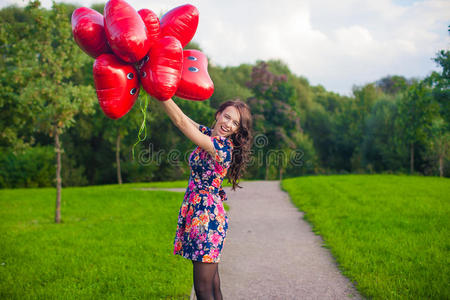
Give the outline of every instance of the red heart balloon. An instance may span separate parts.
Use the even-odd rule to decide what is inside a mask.
[[[171,36],[167,36],[160,39],[152,48],[149,53],[149,59],[143,65],[140,71],[140,79],[144,89],[152,96],[161,101],[167,100],[173,96],[177,89],[181,76],[183,56],[183,51],[180,42],[175,38]]]
[[[109,0],[106,4],[104,9],[106,37],[113,52],[124,61],[132,63],[137,62],[146,55],[150,47],[150,42],[147,36],[147,29],[142,19],[133,7],[123,0]]]
[[[160,36],[160,23],[158,18],[156,14],[152,11],[148,9],[142,9],[138,11],[138,13],[141,17],[147,29],[147,36],[150,42],[150,48],[159,40]]]
[[[186,4],[175,8],[166,13],[160,20],[161,32],[161,36],[173,36],[179,40],[183,48],[191,41],[197,29],[199,18],[199,13],[196,7],[190,4]]]
[[[101,54],[95,61],[93,67],[94,82],[99,103],[105,115],[112,119],[117,119],[128,113],[134,104],[139,94],[139,85],[138,74],[135,68],[131,65],[124,63],[112,54]]]
[[[72,32],[75,40],[81,49],[89,55],[95,58],[104,53],[110,53],[111,49],[108,45],[104,28],[104,18],[102,14],[92,9],[86,7],[82,7],[77,9],[73,12],[71,20],[72,28]]]
[[[183,53],[183,67],[181,79],[178,88],[176,92],[176,96],[190,100],[205,100],[211,97],[214,91],[214,85],[208,73],[207,66],[208,68],[208,63],[206,55],[197,50],[185,50]]]

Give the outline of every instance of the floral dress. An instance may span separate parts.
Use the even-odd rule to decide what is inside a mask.
[[[174,253],[195,261],[214,263],[219,262],[221,252],[225,239],[228,226],[228,218],[224,209],[222,201],[226,201],[226,195],[222,188],[222,183],[224,178],[231,163],[233,145],[230,139],[219,136],[211,137],[215,150],[215,156],[214,158],[206,151],[199,147],[192,152],[189,158],[189,164],[191,171],[188,186],[180,209],[176,234],[174,242]],[[203,134],[211,136],[211,129],[200,124],[199,129]]]

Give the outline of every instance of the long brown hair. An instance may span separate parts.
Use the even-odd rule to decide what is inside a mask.
[[[235,107],[239,113],[240,117],[240,122],[238,130],[230,136],[233,146],[232,161],[227,173],[228,182],[232,184],[232,188],[234,191],[237,187],[242,188],[239,184],[240,178],[245,171],[245,169],[250,159],[250,154],[252,139],[252,118],[249,106],[245,103],[238,99],[227,101],[221,104],[215,114],[215,118],[229,106]]]

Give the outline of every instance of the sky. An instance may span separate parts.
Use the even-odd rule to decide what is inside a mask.
[[[440,49],[450,49],[450,0],[376,0],[226,0],[193,0],[189,2],[174,0],[128,0],[136,10],[147,7],[159,15],[175,7],[188,3],[192,4],[198,8],[200,17],[197,31],[193,39],[211,59],[210,63],[221,66],[235,66],[245,63],[253,64],[258,60],[281,59],[295,75],[306,77],[311,85],[322,85],[328,90],[344,95],[351,95],[353,86],[360,86],[380,79],[388,75],[400,75],[409,78],[423,78],[439,68],[432,59]],[[89,7],[94,3],[106,3],[106,1],[63,1]],[[0,0],[0,7],[12,4],[24,5],[24,0]],[[51,8],[51,0],[40,0],[44,7]]]

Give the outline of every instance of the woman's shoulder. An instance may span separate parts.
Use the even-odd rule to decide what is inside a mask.
[[[218,136],[214,136],[210,138],[215,141],[215,144],[217,144],[221,146],[221,148],[231,148],[231,150],[234,146],[234,145],[231,138],[230,137]]]
[[[199,125],[199,128],[198,128],[200,131],[201,132],[204,134],[211,136],[211,129],[208,127],[204,125]]]

